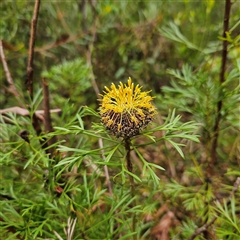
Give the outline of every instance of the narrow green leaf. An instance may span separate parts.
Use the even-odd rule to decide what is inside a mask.
[[[82,119],[78,113],[77,115],[77,119],[78,117],[79,124],[82,130],[83,129],[84,131],[84,125]]]
[[[109,162],[111,158],[117,149],[118,149],[121,144],[122,143],[120,143],[116,145],[113,150],[109,152],[108,156],[105,158],[105,162]]]
[[[142,180],[136,175],[130,172],[126,169],[124,171],[128,174],[130,175],[135,179],[140,182],[142,182]]]
[[[164,139],[169,142],[169,143],[173,145],[173,146],[178,152],[183,159],[184,157],[184,155],[180,147],[178,146],[180,145],[167,138]]]
[[[166,170],[164,168],[156,164],[152,163],[148,163],[150,167],[151,166],[154,167],[160,170]]]

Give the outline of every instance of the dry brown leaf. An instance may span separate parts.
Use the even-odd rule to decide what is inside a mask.
[[[160,240],[170,240],[169,234],[169,230],[172,225],[173,225],[174,217],[174,213],[170,211],[168,211],[160,220],[158,224],[154,227],[152,229],[150,234],[153,236],[153,239]]]

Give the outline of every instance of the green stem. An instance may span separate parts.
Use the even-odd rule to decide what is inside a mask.
[[[131,147],[130,149],[131,143],[130,138],[125,138],[125,147],[127,154],[126,153],[127,168],[129,172],[133,173],[133,169],[132,164],[130,157],[130,155]],[[130,188],[131,196],[133,199],[135,196],[135,191],[134,178],[129,174]],[[136,215],[134,212],[132,215],[132,232],[136,232]],[[136,201],[134,198],[133,202],[133,207],[136,206]],[[136,235],[134,235],[133,238],[133,240],[136,240]]]

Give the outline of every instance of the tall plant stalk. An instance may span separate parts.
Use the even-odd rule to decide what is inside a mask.
[[[231,5],[231,0],[226,0],[225,3],[225,10],[223,24],[223,33],[222,35],[224,40],[223,41],[222,56],[221,63],[221,67],[219,80],[220,84],[223,84],[225,80],[225,75],[227,60],[227,53],[228,53],[227,49],[228,45],[228,41],[226,39],[227,35],[226,35],[229,29],[229,24]],[[215,121],[215,123],[213,129],[213,135],[211,151],[211,161],[209,165],[209,176],[213,175],[214,166],[216,163],[216,156],[218,143],[219,133],[219,126],[221,119],[221,113],[223,102],[223,101],[220,95],[222,94],[222,88],[220,88],[219,95],[219,100],[217,104],[217,115]]]
[[[26,83],[30,98],[33,100],[33,80],[34,66],[33,61],[34,63],[34,50],[36,35],[37,29],[37,25],[39,12],[40,4],[40,0],[36,0],[35,3],[34,11],[33,16],[31,22],[31,27],[29,43],[28,55],[27,74],[27,79]],[[41,125],[37,116],[35,112],[34,111],[32,118],[32,125],[37,135],[40,136],[42,132]],[[40,138],[40,144],[44,147],[42,148],[47,148],[48,146],[46,142]],[[30,111],[31,113],[31,108]]]
[[[223,101],[221,96],[222,94],[222,87],[220,86],[219,92],[218,93],[218,97],[219,99],[217,103],[217,114],[214,125],[213,130],[213,135],[211,147],[211,153],[210,161],[208,164],[206,187],[206,192],[208,192],[209,184],[211,184],[211,178],[214,174],[214,167],[216,163],[217,159],[217,151],[220,126],[220,122],[222,117],[221,112],[223,104]],[[230,11],[231,7],[231,0],[226,0],[225,3],[225,10],[223,24],[223,33],[222,35],[224,40],[223,41],[222,56],[221,63],[221,67],[219,80],[219,84],[221,85],[224,83],[225,79],[225,75],[227,59],[227,52],[228,42],[229,41],[225,40],[227,36],[226,34],[229,28]],[[209,207],[209,202],[207,202],[206,211],[206,216],[207,216],[204,224],[207,224],[209,221],[209,213],[208,215]],[[207,228],[203,231],[203,232],[205,239],[209,239],[210,238],[210,234]]]
[[[130,173],[133,173],[133,169],[130,155],[131,149],[131,142],[130,138],[125,138],[124,141],[125,141],[126,159],[127,164],[127,168]],[[135,193],[135,189],[134,180],[133,176],[129,174],[130,189],[131,195],[131,196],[134,200],[133,201],[133,207],[136,206]],[[134,212],[132,215],[132,232],[136,232],[136,215]],[[134,234],[133,238],[134,240],[136,239],[136,235]]]

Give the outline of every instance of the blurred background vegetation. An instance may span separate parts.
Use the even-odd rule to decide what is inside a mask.
[[[66,127],[64,131],[60,129],[54,131],[58,139],[57,147],[63,140],[69,148],[90,150],[98,147],[98,139],[69,133],[65,130],[72,124],[81,124],[78,116],[83,117],[85,129],[91,129],[92,122],[99,122],[97,116],[82,113],[82,106],[87,106],[97,111],[99,104],[98,99],[104,88],[112,83],[126,82],[130,75],[134,83],[142,85],[144,90],[152,90],[151,95],[155,96],[154,104],[159,112],[154,124],[161,125],[172,109],[182,116],[181,122],[194,121],[200,125],[194,133],[199,135],[200,143],[194,143],[185,139],[178,141],[186,145],[182,150],[186,159],[181,158],[178,151],[165,141],[142,148],[141,153],[147,161],[152,162],[165,168],[165,171],[156,171],[161,180],[158,186],[147,180],[137,189],[139,201],[143,201],[142,209],[143,213],[139,214],[138,239],[189,239],[197,228],[211,221],[211,217],[217,216],[217,220],[204,232],[196,236],[196,239],[240,239],[239,220],[240,216],[239,191],[235,190],[232,194],[236,177],[240,176],[239,163],[239,125],[240,31],[240,1],[232,1],[229,24],[227,63],[224,82],[220,81],[222,54],[222,40],[225,1],[169,1],[121,1],[115,0],[97,1],[91,0],[65,1],[42,1],[40,5],[34,53],[34,101],[30,102],[26,84],[30,26],[34,8],[34,1],[24,1],[5,1],[0,3],[1,15],[1,38],[9,70],[20,97],[14,96],[10,88],[2,64],[0,68],[1,83],[0,98],[1,110],[19,106],[19,100],[26,109],[32,104],[35,110],[43,109],[42,98],[42,77],[49,84],[50,109],[61,109],[61,113],[52,113],[53,127]],[[84,159],[84,165],[77,164],[77,170],[72,166],[61,171],[61,163],[53,174],[54,178],[50,189],[45,189],[44,185],[46,170],[53,163],[43,151],[29,118],[12,112],[1,118],[1,167],[0,171],[1,191],[1,239],[57,239],[61,238],[66,239],[131,239],[131,233],[122,227],[125,220],[128,225],[127,212],[120,216],[121,199],[130,200],[123,195],[124,186],[114,185],[114,195],[120,196],[112,202],[102,176],[94,169],[89,171],[90,159]],[[18,132],[26,128],[32,139],[31,147],[19,137]],[[109,226],[107,222],[117,211],[119,214],[118,225]],[[65,234],[63,228],[76,224],[73,236]],[[222,103],[219,125],[215,130],[219,102]],[[117,165],[110,169],[111,181],[115,181],[113,177],[118,169]],[[60,164],[66,153],[63,150],[57,160]],[[78,216],[78,221],[68,223],[68,218]],[[69,192],[77,196],[73,205]],[[139,161],[135,154],[132,159],[137,166]],[[145,142],[142,137],[135,141],[139,144]],[[212,161],[212,151],[216,151],[216,159]],[[217,132],[217,146],[212,145]],[[141,166],[134,170],[141,175]],[[75,171],[73,175],[66,175]]]

